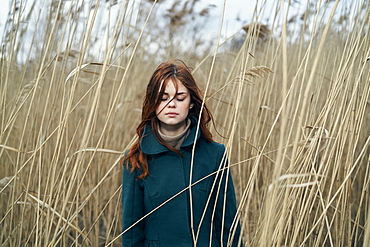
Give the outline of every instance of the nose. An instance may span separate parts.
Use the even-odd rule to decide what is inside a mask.
[[[176,107],[175,99],[171,99],[167,106],[172,108]]]

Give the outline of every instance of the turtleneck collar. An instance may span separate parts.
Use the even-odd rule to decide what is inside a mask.
[[[183,142],[189,134],[189,129],[191,122],[189,118],[187,121],[187,124],[184,130],[180,133],[174,136],[171,136],[163,134],[160,129],[158,124],[158,132],[160,136],[167,144],[176,149],[180,149],[181,146]]]
[[[169,149],[165,146],[159,143],[155,137],[155,136],[150,124],[148,124],[144,127],[143,136],[140,142],[140,147],[142,151],[146,154],[151,155],[169,151]],[[179,148],[186,147],[191,145],[194,143],[195,139],[199,140],[201,133],[200,129],[197,135],[197,124],[198,120],[195,116],[191,116],[188,123],[187,132],[186,130],[182,133],[179,134],[180,138],[183,137],[183,141],[182,142],[179,146]],[[164,140],[165,141],[166,141],[160,133],[159,133]],[[170,142],[169,145],[171,145]]]

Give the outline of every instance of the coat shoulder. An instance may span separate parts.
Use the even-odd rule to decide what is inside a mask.
[[[219,143],[215,142],[210,142],[204,141],[204,144],[201,145],[203,145],[208,149],[212,151],[212,153],[217,154],[218,152],[218,154],[222,153],[222,155],[225,151],[225,147],[224,144]]]
[[[218,150],[223,151],[225,150],[225,148],[224,144],[219,143],[215,142],[211,142],[212,146]]]
[[[206,159],[208,164],[209,163],[213,163],[218,167],[221,162],[223,162],[222,163],[226,161],[226,157],[225,155],[226,149],[224,145],[220,143],[214,142],[208,142],[204,140],[203,140],[197,148],[198,148],[198,152],[202,154],[203,158],[203,160]],[[209,161],[213,160],[213,162]]]
[[[137,180],[136,179],[140,174],[138,170],[139,169],[136,169],[132,170],[132,166],[130,160],[126,160],[126,158],[129,152],[129,150],[125,150],[124,155],[122,158],[122,163],[121,161],[122,169],[122,175],[123,181],[133,180]]]

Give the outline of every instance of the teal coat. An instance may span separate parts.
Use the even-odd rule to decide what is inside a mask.
[[[203,178],[208,177],[192,186],[193,223],[195,235],[199,231],[197,246],[206,247],[212,243],[212,247],[221,246],[220,242],[223,241],[223,246],[227,246],[228,238],[234,227],[233,221],[236,213],[236,203],[233,183],[229,172],[225,169],[217,174],[208,176],[219,169],[225,150],[224,145],[213,142],[206,142],[199,133],[196,138],[196,130],[197,119],[191,118],[190,134],[184,141],[179,151],[183,154],[183,156],[171,151],[156,140],[150,126],[145,127],[143,137],[140,144],[141,149],[147,156],[149,168],[149,175],[144,179],[136,179],[141,174],[136,169],[132,174],[127,170],[125,164],[123,171],[122,198],[123,224],[122,247],[136,246],[189,247],[193,246],[193,240],[191,230],[191,218],[190,193],[188,189],[178,195],[157,209],[156,208],[170,198],[182,191],[189,186],[190,170],[193,142],[197,139],[194,158],[192,178],[193,183]],[[232,246],[237,246],[241,228],[236,224],[237,228]],[[146,215],[148,215],[132,227],[130,226]],[[226,197],[224,201],[225,185],[227,181]],[[201,225],[200,222],[204,211],[204,217]],[[225,167],[226,161],[220,166]],[[212,220],[213,210],[215,215]],[[209,240],[212,234],[212,241]]]

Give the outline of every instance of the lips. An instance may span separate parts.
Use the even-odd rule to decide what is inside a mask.
[[[171,117],[176,117],[178,114],[174,112],[169,112],[164,115]]]

